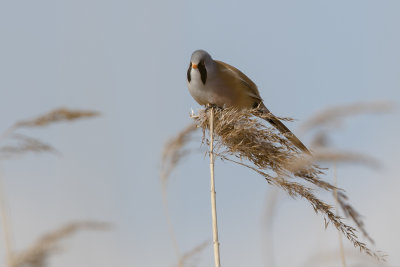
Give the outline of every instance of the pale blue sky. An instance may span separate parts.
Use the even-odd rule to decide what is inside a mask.
[[[106,233],[83,233],[65,242],[65,250],[51,260],[56,266],[173,266],[175,259],[163,214],[158,173],[162,147],[166,140],[189,123],[189,111],[199,108],[186,89],[186,70],[192,51],[201,48],[210,52],[213,57],[236,66],[256,82],[267,106],[277,115],[295,117],[297,121],[288,126],[295,131],[299,124],[315,112],[330,106],[362,101],[390,100],[398,104],[400,99],[400,1],[353,1],[244,1],[237,3],[230,1],[34,1],[0,1],[0,108],[1,132],[18,119],[29,118],[60,106],[97,110],[104,114],[100,118],[23,132],[42,139],[56,147],[63,155],[31,155],[1,164],[1,174],[5,179],[16,248],[24,248],[43,233],[68,221],[83,219],[107,220],[115,224],[114,230]],[[393,265],[400,265],[398,237],[399,212],[398,175],[400,120],[399,111],[383,116],[364,116],[346,121],[348,126],[335,134],[333,142],[339,147],[371,154],[383,161],[385,168],[377,172],[359,167],[344,167],[339,169],[339,185],[345,188],[354,204],[366,218],[367,228],[377,242],[377,248],[388,253]],[[261,178],[247,170],[218,161],[216,169],[222,262],[224,266],[264,266],[262,215],[269,186]],[[174,174],[169,187],[171,214],[176,227],[178,242],[184,251],[211,237],[209,194],[208,162],[202,153],[189,156]],[[322,249],[338,248],[335,231],[323,231],[323,219],[316,215],[305,201],[294,201],[283,196],[275,219],[274,242],[277,266],[297,266],[310,255]],[[198,266],[211,266],[212,259],[210,246],[202,255]]]

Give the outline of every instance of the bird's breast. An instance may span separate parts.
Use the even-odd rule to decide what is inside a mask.
[[[198,70],[192,69],[190,74],[191,78],[190,83],[188,80],[188,87],[189,91],[192,96],[199,104],[203,105],[212,104],[223,107],[231,105],[233,99],[232,90],[220,81],[213,75],[208,74],[207,79],[205,83],[201,80],[201,76]]]

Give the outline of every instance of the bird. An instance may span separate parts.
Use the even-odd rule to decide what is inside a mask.
[[[209,106],[216,106],[222,108],[229,107],[233,107],[240,110],[245,109],[256,109],[261,114],[272,114],[264,104],[256,84],[248,77],[238,69],[224,62],[213,59],[209,53],[204,50],[197,50],[192,53],[187,73],[187,82],[189,91],[191,95],[200,105]],[[268,117],[262,117],[267,121],[286,137],[292,144],[305,153],[311,155],[310,151],[306,147],[276,116]]]

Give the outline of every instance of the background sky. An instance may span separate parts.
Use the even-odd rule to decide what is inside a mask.
[[[159,173],[161,151],[165,142],[190,122],[189,111],[200,107],[189,95],[186,85],[186,71],[192,51],[204,48],[215,58],[236,66],[256,82],[267,107],[277,115],[297,118],[287,126],[295,131],[300,123],[322,109],[335,105],[384,100],[399,104],[400,96],[400,2],[363,0],[343,1],[290,0],[282,1],[107,1],[97,0],[41,1],[5,1],[0,1],[0,130],[4,131],[17,120],[34,117],[58,107],[98,110],[102,117],[70,123],[61,123],[47,128],[22,131],[55,146],[63,155],[29,155],[17,160],[1,162],[0,173],[3,177],[16,250],[23,250],[43,234],[68,222],[79,220],[95,220],[112,222],[115,228],[106,232],[83,232],[64,242],[62,251],[50,259],[51,266],[173,266],[176,260],[163,211]],[[264,212],[267,200],[273,191],[262,178],[246,169],[217,161],[216,166],[218,210],[222,261],[223,266],[271,266],[265,244],[267,238],[273,245],[276,266],[300,266],[313,255],[338,249],[337,233],[330,228],[325,232],[322,216],[316,216],[307,201],[290,199],[284,194],[279,195],[273,222],[272,236],[265,234]],[[400,115],[398,110],[386,115],[364,115],[346,121],[346,126],[335,132],[332,141],[337,147],[373,155],[383,163],[383,169],[373,170],[358,166],[338,166],[339,186],[345,188],[353,204],[364,216],[368,231],[376,240],[375,248],[387,252],[390,266],[400,266],[399,223],[399,158]],[[187,251],[211,237],[208,160],[201,152],[187,157],[171,178],[169,185],[170,210],[181,251]],[[197,259],[197,266],[212,266],[212,249],[210,245]],[[4,247],[0,245],[0,264],[4,264]],[[191,146],[198,149],[201,138]],[[307,145],[310,136],[302,136]],[[332,180],[329,170],[325,179]],[[326,263],[314,266],[330,266]]]

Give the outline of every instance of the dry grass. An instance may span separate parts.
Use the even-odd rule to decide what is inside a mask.
[[[78,231],[83,230],[105,230],[109,229],[110,225],[106,223],[100,222],[92,222],[88,221],[86,222],[76,222],[68,224],[44,235],[30,247],[23,251],[15,254],[13,258],[12,267],[43,267],[47,266],[47,261],[50,256],[59,249],[59,245],[62,240],[74,234]]]
[[[294,146],[281,134],[274,129],[265,125],[254,115],[253,111],[241,110],[230,109],[217,109],[215,112],[215,121],[214,132],[216,136],[216,155],[223,160],[227,160],[249,168],[255,171],[264,177],[268,183],[276,186],[287,192],[290,196],[295,198],[300,197],[306,199],[312,206],[316,213],[322,213],[327,226],[330,222],[356,247],[367,254],[377,258],[382,259],[381,254],[373,251],[367,247],[367,245],[359,240],[356,234],[357,230],[343,222],[342,218],[335,214],[331,205],[327,204],[315,195],[315,190],[310,187],[310,184],[317,188],[333,193],[336,187],[320,178],[323,173],[319,167],[312,163],[313,159],[308,157],[302,153]],[[202,128],[204,133],[208,130],[209,118],[205,110],[200,110],[198,114],[192,116],[198,126]],[[352,206],[347,205],[343,205],[344,210]],[[244,163],[243,159],[251,163],[252,164]],[[344,192],[340,193],[345,196]]]

